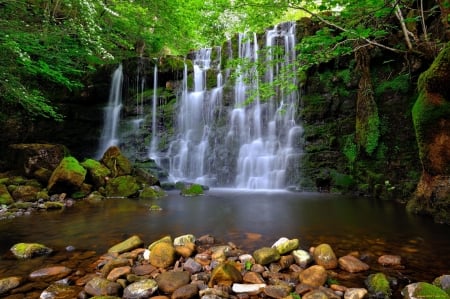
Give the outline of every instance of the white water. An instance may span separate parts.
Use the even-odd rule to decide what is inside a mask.
[[[169,172],[173,181],[184,180],[209,185],[223,186],[224,182],[231,182],[232,187],[251,189],[279,189],[287,186],[286,174],[289,168],[293,170],[298,169],[301,149],[298,144],[304,129],[295,122],[297,106],[299,101],[297,92],[288,92],[276,89],[276,95],[264,102],[258,97],[259,80],[256,69],[247,70],[238,68],[239,76],[235,79],[233,108],[222,107],[223,94],[222,73],[218,72],[216,89],[206,90],[206,76],[211,66],[211,49],[204,49],[197,52],[194,62],[194,85],[192,90],[187,89],[187,69],[185,69],[182,92],[179,99],[178,122],[178,135],[176,141],[171,143],[168,155],[170,162]],[[275,57],[271,50],[266,55],[267,68],[264,81],[271,84],[283,70],[290,67],[295,57],[295,24],[291,23],[287,28],[276,27],[266,33],[265,49],[275,46],[284,46],[283,55]],[[259,60],[258,40],[256,35],[239,34],[238,57],[254,62]],[[219,106],[228,110],[227,132],[221,136],[216,130],[216,116]],[[251,104],[247,104],[250,94],[254,95]],[[295,77],[290,84],[296,85]],[[275,58],[278,62],[273,64]]]
[[[152,108],[152,125],[151,129],[152,133],[150,151],[149,156],[154,159],[156,158],[157,154],[157,147],[158,143],[157,132],[158,131],[156,118],[157,120],[158,98],[158,68],[156,62],[154,68],[153,87]]]
[[[96,157],[99,159],[103,156],[104,152],[111,146],[118,145],[119,140],[118,135],[118,128],[120,117],[120,113],[122,106],[122,91],[123,73],[122,64],[120,64],[114,72],[112,77],[110,90],[109,95],[108,103],[105,108],[104,115],[104,125],[100,139],[99,146]]]

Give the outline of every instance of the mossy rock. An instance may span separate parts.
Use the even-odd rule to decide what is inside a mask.
[[[16,244],[10,249],[13,254],[18,258],[22,259],[26,259],[35,257],[40,256],[47,255],[51,254],[53,250],[49,248],[44,245],[37,243],[19,243],[17,244]]]
[[[183,196],[188,196],[186,197],[193,196],[197,196],[202,195],[204,194],[204,190],[202,186],[198,184],[193,184],[186,186],[181,190],[180,194]]]
[[[121,176],[130,175],[132,171],[132,166],[130,161],[121,153],[120,149],[116,146],[111,146],[113,147],[108,148],[102,157],[101,162],[110,170],[113,177]]]
[[[40,188],[34,187],[36,186],[26,185],[20,185],[22,186],[17,186],[11,194],[15,201],[25,201],[32,202],[37,201],[37,194],[41,191]]]
[[[211,274],[211,276],[210,280],[208,284],[209,287],[213,287],[216,283],[224,283],[228,282],[235,283],[239,283],[241,282],[243,278],[241,273],[232,263],[228,262],[220,264],[219,265],[215,267]]]
[[[9,192],[7,187],[5,186],[6,185],[0,184],[0,205],[9,205],[15,202],[13,198]]]
[[[97,188],[106,184],[106,178],[111,175],[111,170],[103,164],[98,161],[91,159],[86,159],[80,164],[87,169],[88,178],[94,185]]]
[[[139,195],[140,198],[145,198],[156,199],[165,196],[166,194],[160,187],[156,186],[144,186]]]
[[[368,276],[365,282],[367,286],[369,293],[374,295],[378,298],[390,298],[392,291],[390,287],[390,283],[387,276],[383,273],[379,272],[379,273],[372,274]]]
[[[108,181],[105,188],[105,193],[106,197],[129,197],[133,196],[137,194],[140,188],[135,178],[129,175],[124,176],[120,176],[109,180]]]
[[[49,194],[61,193],[66,192],[77,191],[82,185],[85,179],[87,171],[78,161],[75,157],[65,157],[53,172],[48,184],[47,189],[49,192]]]
[[[140,237],[136,235],[134,235],[129,238],[115,245],[108,250],[109,253],[121,253],[130,251],[143,245],[144,243]]]
[[[43,206],[48,210],[60,210],[64,209],[65,206],[63,202],[58,202],[48,201],[43,204]]]
[[[426,299],[430,298],[439,299],[450,299],[450,295],[440,288],[436,286],[429,283],[423,282],[419,282],[407,285],[402,291],[402,295],[407,299]]]

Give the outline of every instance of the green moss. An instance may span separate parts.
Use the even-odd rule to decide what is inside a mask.
[[[380,82],[376,85],[375,91],[375,95],[378,97],[383,95],[384,93],[393,91],[395,92],[399,92],[403,94],[407,93],[410,89],[411,82],[410,81],[409,74],[402,74],[397,76],[392,78],[392,79]]]
[[[76,172],[81,174],[86,175],[86,170],[78,161],[75,157],[69,156],[70,157],[65,157],[61,162],[61,163],[64,167],[65,168],[70,171]]]
[[[348,160],[351,164],[352,165],[355,161],[357,157],[358,153],[358,149],[356,144],[354,141],[355,137],[354,134],[344,136],[342,151]]]
[[[141,187],[137,183],[135,178],[131,176],[121,176],[109,180],[106,186],[105,191],[107,197],[127,197],[135,195]]]
[[[439,299],[449,299],[450,297],[445,291],[436,286],[429,283],[423,282],[419,282],[415,284],[415,288],[412,294],[411,298],[424,299],[432,298]],[[404,293],[407,291],[405,290],[402,292]]]
[[[377,298],[390,298],[392,291],[391,293],[390,285],[389,281],[385,274],[381,273],[372,274],[367,278],[366,282],[368,286],[369,292],[377,295]]]
[[[186,196],[192,196],[203,195],[204,193],[204,191],[201,185],[197,184],[193,184],[189,186],[187,186],[181,190],[181,195]]]

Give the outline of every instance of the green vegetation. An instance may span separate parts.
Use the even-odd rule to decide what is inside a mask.
[[[203,187],[201,185],[197,184],[192,184],[190,185],[184,186],[181,190],[181,194],[184,196],[194,196],[203,195],[204,193]]]

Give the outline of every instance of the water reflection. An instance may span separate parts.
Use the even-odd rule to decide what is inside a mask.
[[[186,198],[179,196],[177,192],[171,192],[168,197],[156,200],[145,200],[111,199],[95,204],[81,202],[72,207],[60,212],[50,212],[0,221],[0,256],[4,256],[15,243],[24,242],[39,242],[62,252],[66,246],[71,245],[79,249],[96,251],[101,254],[113,245],[134,234],[138,234],[147,244],[165,235],[177,236],[183,234],[192,233],[198,236],[210,234],[224,241],[231,241],[246,250],[253,250],[262,246],[269,246],[280,237],[299,238],[301,247],[305,249],[323,242],[330,243],[339,257],[353,250],[379,255],[384,254],[399,254],[405,259],[407,268],[423,279],[429,280],[450,270],[450,227],[433,223],[430,219],[406,214],[404,207],[391,202],[383,202],[362,198],[351,198],[339,195],[308,193],[273,192],[212,189],[204,196]],[[161,206],[163,210],[159,212],[150,211],[149,207],[153,204]],[[5,260],[0,259],[0,268],[3,268]]]

